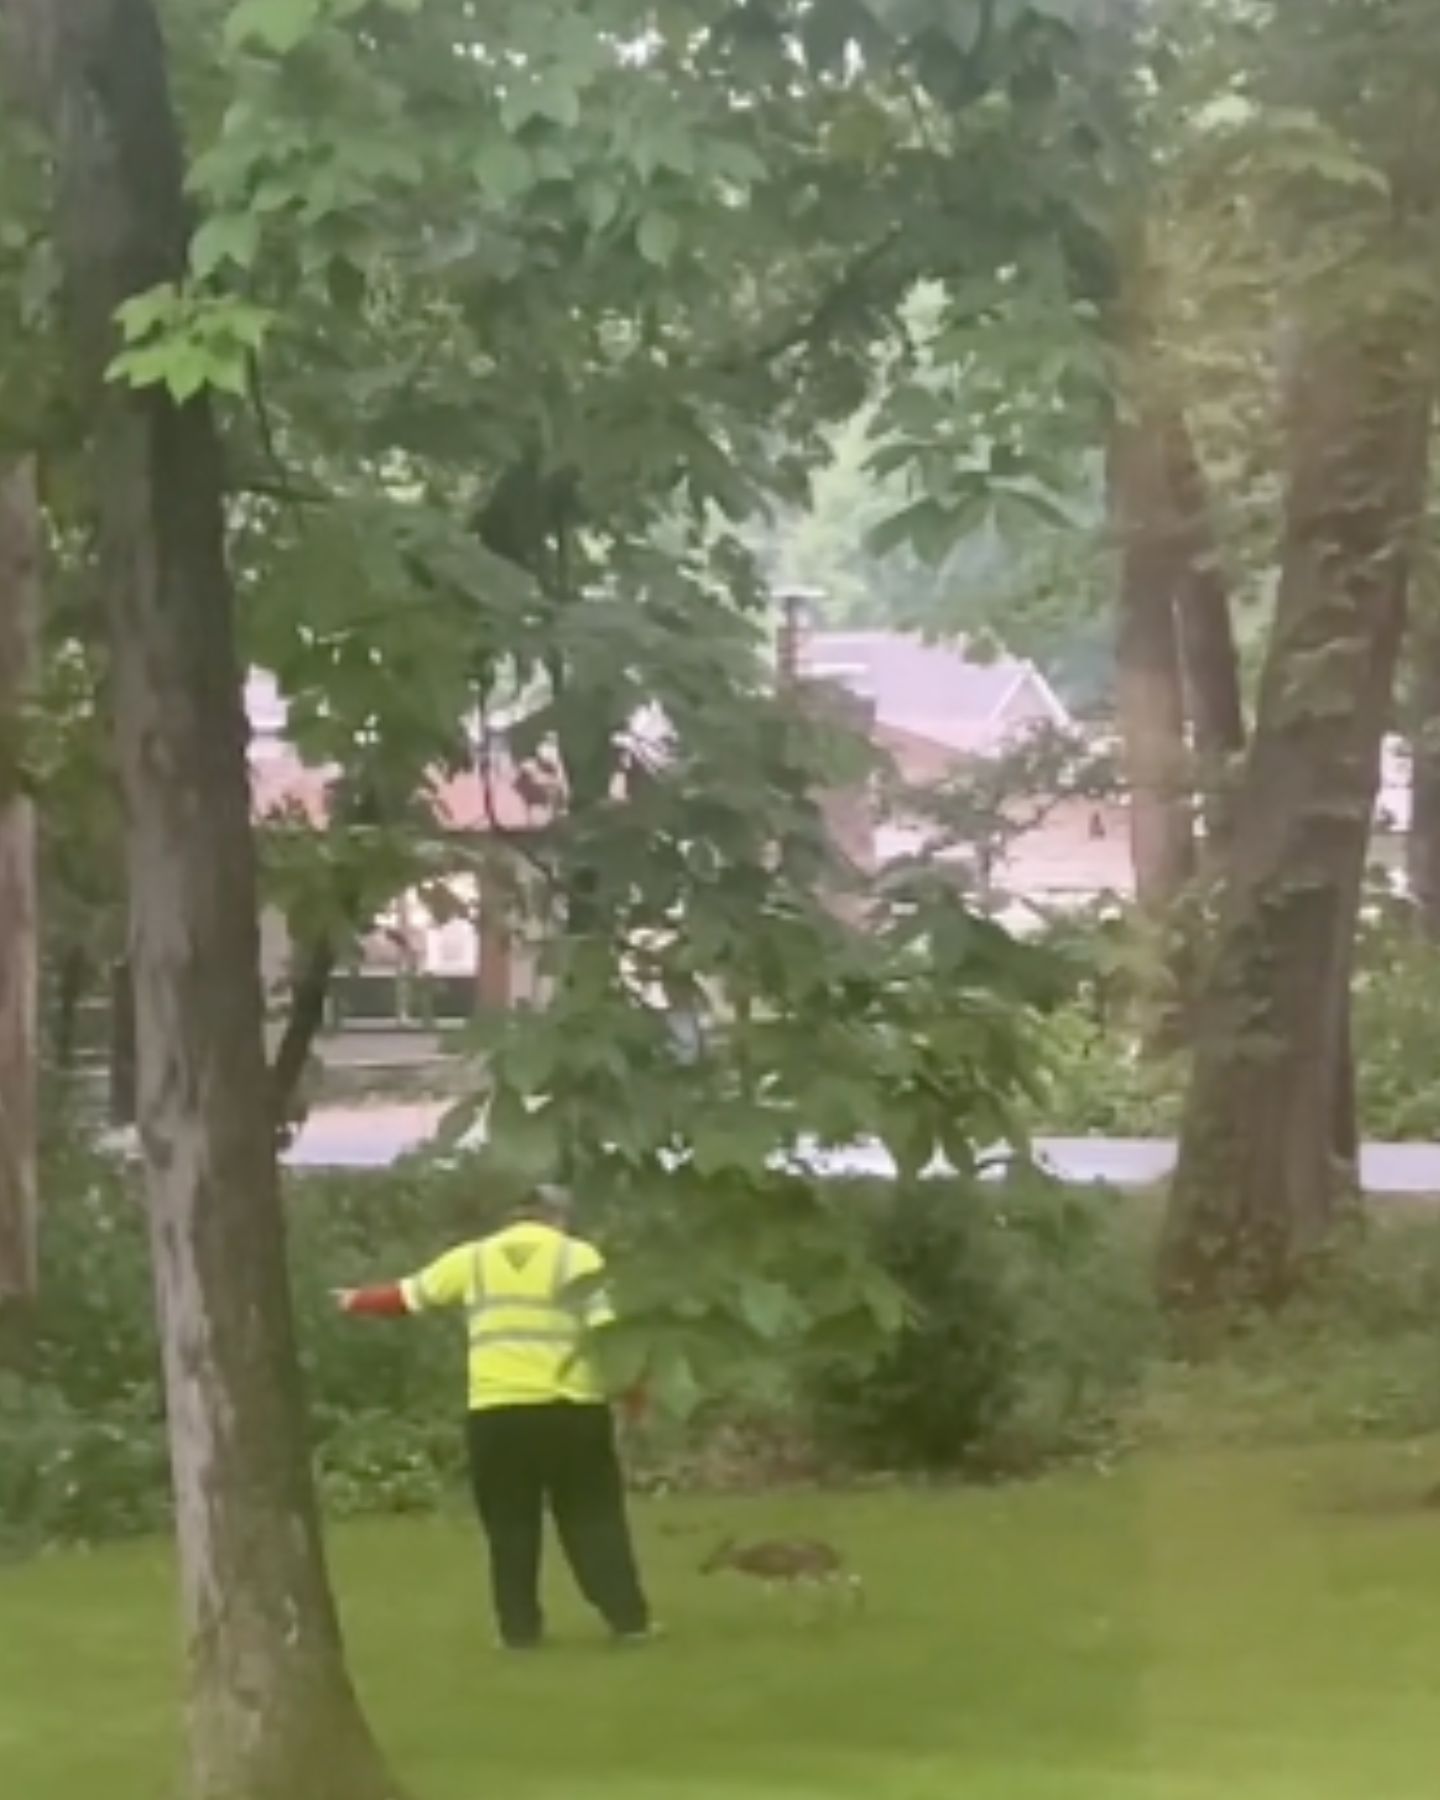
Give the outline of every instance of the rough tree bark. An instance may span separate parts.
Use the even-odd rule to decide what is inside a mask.
[[[1231,793],[1235,767],[1246,746],[1246,730],[1229,594],[1221,565],[1205,477],[1184,415],[1177,412],[1165,427],[1167,474],[1178,558],[1176,605],[1187,708],[1190,723],[1200,806],[1209,847],[1222,853],[1231,836]]]
[[[37,1294],[37,979],[36,838],[33,806],[20,779],[21,713],[35,674],[39,603],[39,516],[33,461],[23,459],[0,466],[0,1363],[20,1357],[26,1337],[25,1320]]]
[[[1440,941],[1440,621],[1426,618],[1413,632],[1413,689],[1411,700],[1412,813],[1407,840],[1407,874],[1420,925],[1432,940]]]
[[[140,1107],[163,1345],[187,1651],[189,1793],[197,1800],[388,1800],[396,1791],[375,1750],[347,1678],[320,1539],[294,1339],[263,1040],[255,877],[231,588],[224,558],[219,447],[207,403],[178,408],[158,389],[135,395],[105,381],[118,304],[182,273],[186,252],[182,157],[168,91],[165,52],[151,0],[2,0],[19,31],[52,135],[58,182],[58,231],[73,343],[92,406],[101,585],[111,642],[118,755],[125,806],[140,1069]]]
[[[1118,717],[1130,804],[1131,843],[1137,897],[1144,912],[1162,919],[1195,873],[1195,849],[1182,675],[1175,607],[1178,580],[1177,549],[1165,462],[1163,434],[1152,416],[1121,418],[1113,428],[1108,471],[1111,516],[1120,558],[1116,649]]]
[[[475,1000],[478,1010],[485,1015],[503,1014],[512,1008],[514,993],[515,932],[512,914],[511,883],[491,864],[481,869],[477,917],[477,965],[475,973]]]
[[[1353,935],[1405,614],[1414,528],[1423,500],[1430,405],[1422,358],[1397,329],[1365,340],[1333,328],[1305,346],[1289,424],[1289,487],[1281,589],[1223,895],[1217,941],[1197,1019],[1194,1066],[1162,1257],[1162,1281],[1171,1302],[1203,1311],[1232,1301],[1279,1302],[1330,1231],[1345,1186],[1333,1152],[1353,1134],[1340,1086],[1348,1063],[1347,984]]]

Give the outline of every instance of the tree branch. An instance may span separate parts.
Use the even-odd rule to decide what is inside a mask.
[[[286,1148],[304,1119],[306,1108],[299,1101],[303,1078],[324,1023],[325,1011],[340,953],[342,930],[336,924],[325,924],[311,933],[290,986],[290,1002],[286,1023],[269,1072],[272,1111],[278,1143]],[[347,830],[353,826],[379,823],[380,804],[371,782],[342,785],[327,830]],[[349,936],[360,931],[364,904],[363,884],[357,873],[342,864],[336,872],[335,915]]]
[[[271,1096],[278,1139],[282,1148],[288,1146],[303,1120],[304,1108],[295,1106],[316,1040],[322,1029],[333,976],[339,959],[335,936],[326,930],[318,934],[308,946],[291,989],[290,1011],[270,1071]]]
[[[491,748],[494,741],[483,696],[477,702],[480,727],[480,745],[476,760],[476,766],[487,823],[491,834],[533,868],[552,890],[559,887],[559,878],[547,862],[530,848],[525,835],[512,830],[501,821],[495,792]]]
[[[813,303],[804,315],[756,346],[744,349],[737,346],[730,356],[719,360],[719,367],[728,370],[746,363],[773,362],[793,350],[813,342],[848,304],[862,293],[866,278],[903,237],[903,228],[895,224],[880,238],[853,257],[837,278]]]

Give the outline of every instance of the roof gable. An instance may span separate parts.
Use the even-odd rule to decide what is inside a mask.
[[[961,645],[930,644],[907,634],[878,631],[812,633],[801,648],[800,665],[804,675],[832,680],[874,702],[878,722],[959,747],[972,747],[1004,733],[1007,714],[1022,693],[1031,704],[1030,713],[1048,714],[1056,725],[1069,723],[1067,711],[1032,663],[1003,656],[989,662],[968,657]]]

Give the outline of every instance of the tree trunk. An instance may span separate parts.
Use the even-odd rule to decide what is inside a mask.
[[[129,295],[181,277],[186,255],[182,160],[167,87],[165,51],[150,0],[4,0],[24,31],[54,140],[61,253],[76,349],[94,423],[101,585],[111,641],[118,753],[124,802],[140,1068],[140,1123],[149,1182],[153,1253],[161,1322],[187,1652],[189,1793],[197,1800],[381,1800],[394,1794],[347,1679],[321,1545],[293,1329],[262,1027],[255,873],[231,588],[224,557],[220,452],[207,403],[177,407],[158,388],[136,395],[104,379],[114,348],[114,310]]]
[[[1195,854],[1181,666],[1176,627],[1177,550],[1161,434],[1151,418],[1118,421],[1113,432],[1109,464],[1110,507],[1120,558],[1117,643],[1117,709],[1130,807],[1131,844],[1137,897],[1144,912],[1162,919],[1195,873]]]
[[[1201,1310],[1232,1301],[1280,1302],[1330,1230],[1343,1189],[1334,1154],[1337,1140],[1353,1137],[1346,1096],[1348,972],[1404,616],[1416,523],[1423,500],[1429,401],[1420,363],[1393,328],[1386,341],[1347,341],[1336,332],[1308,343],[1290,422],[1290,477],[1281,589],[1221,906],[1217,943],[1197,1022],[1196,1055],[1162,1257],[1163,1283],[1172,1302]]]
[[[596,817],[609,802],[616,771],[616,700],[610,691],[586,690],[581,681],[565,684],[566,709],[557,733],[558,752],[565,778],[566,820],[569,842],[561,880],[562,927],[569,938],[576,942],[603,934],[608,924],[601,898],[602,874],[593,845]]]
[[[1440,941],[1440,621],[1427,619],[1413,631],[1413,689],[1411,700],[1412,811],[1406,848],[1409,885],[1420,923],[1431,940]]]
[[[25,1319],[37,1295],[37,976],[36,839],[34,809],[21,778],[23,706],[36,674],[40,547],[39,514],[33,463],[27,459],[0,467],[0,1364],[19,1354],[26,1336]]]
[[[514,1001],[514,932],[508,896],[508,885],[492,868],[486,867],[481,874],[477,918],[477,965],[475,973],[475,999],[478,1010],[485,1015],[501,1014],[510,1010]]]
[[[1229,597],[1221,565],[1204,474],[1184,416],[1177,412],[1166,428],[1167,470],[1179,555],[1177,602],[1187,707],[1191,728],[1201,811],[1213,868],[1231,835],[1232,791],[1237,764],[1245,749],[1246,735],[1238,662]]]

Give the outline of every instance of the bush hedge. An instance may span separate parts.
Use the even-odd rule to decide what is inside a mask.
[[[1023,1180],[974,1191],[943,1182],[900,1191],[858,1183],[846,1197],[872,1217],[876,1256],[908,1296],[909,1322],[877,1365],[858,1366],[839,1351],[823,1372],[795,1369],[760,1416],[717,1405],[684,1426],[660,1420],[633,1448],[641,1482],[755,1482],[867,1470],[1019,1474],[1066,1456],[1106,1457],[1137,1441],[1267,1440],[1363,1432],[1405,1436],[1440,1429],[1440,1210],[1399,1213],[1338,1253],[1311,1294],[1282,1319],[1254,1321],[1202,1369],[1171,1363],[1148,1281],[1157,1206]],[[77,1151],[47,1169],[42,1295],[32,1380],[0,1382],[0,1550],[23,1551],[46,1543],[95,1541],[161,1529],[168,1515],[165,1442],[143,1216],[132,1179],[112,1165]],[[292,1184],[291,1243],[301,1352],[310,1394],[316,1464],[325,1505],[334,1513],[432,1510],[457,1491],[461,1474],[462,1365],[457,1333],[443,1325],[355,1324],[335,1315],[331,1287],[404,1272],[494,1220],[475,1205],[468,1174],[403,1167],[383,1174],[308,1178]]]
[[[846,1464],[898,1471],[1006,1473],[1099,1447],[1114,1430],[1161,1342],[1160,1324],[1135,1240],[1132,1211],[1101,1191],[1078,1195],[1032,1176],[997,1189],[968,1192],[943,1182],[900,1191],[876,1211],[876,1255],[908,1298],[910,1320],[880,1361],[861,1368],[838,1363],[814,1384],[814,1418],[820,1441]]]

